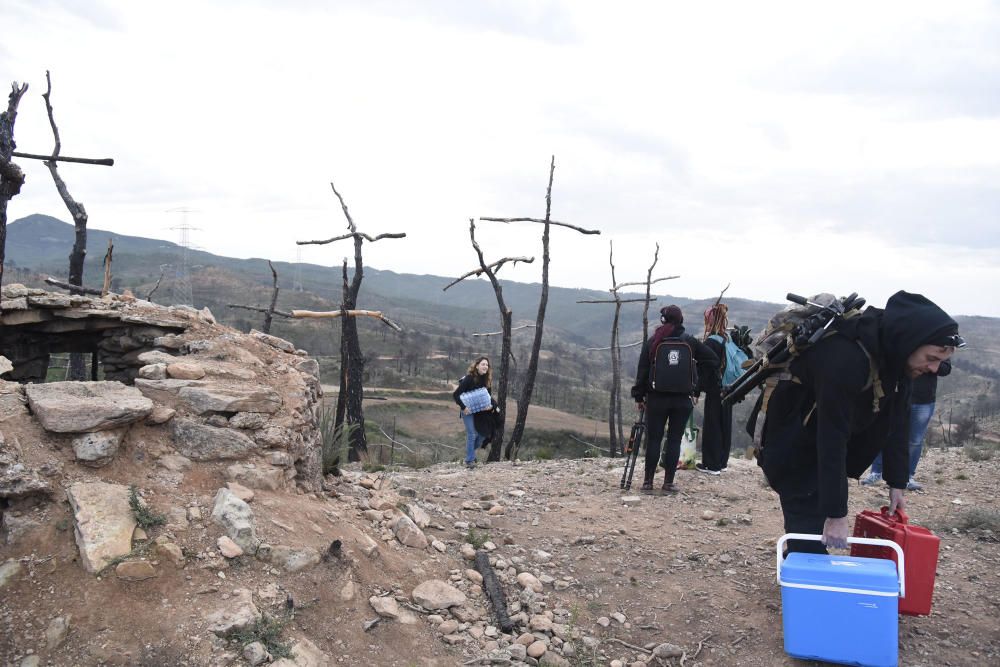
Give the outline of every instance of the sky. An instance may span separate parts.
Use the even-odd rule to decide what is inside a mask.
[[[335,265],[354,253],[349,240],[323,246],[297,246],[295,241],[331,238],[347,230],[331,181],[343,195],[358,229],[369,234],[404,232],[407,238],[364,245],[366,267],[456,277],[479,266],[468,235],[470,217],[544,217],[550,158],[556,156],[551,219],[602,232],[592,236],[556,226],[551,233],[551,285],[609,289],[611,243],[618,282],[644,280],[658,242],[659,260],[653,276],[680,275],[659,292],[702,299],[732,283],[726,295],[781,303],[785,293],[857,292],[879,307],[898,289],[923,293],[953,314],[1000,316],[1000,2],[614,2],[523,0],[211,0],[146,3],[93,0],[3,0],[0,4],[0,82],[28,82],[14,129],[19,151],[50,154],[53,142],[42,96],[51,70],[52,102],[65,156],[114,157],[115,167],[61,165],[60,172],[96,229],[178,241],[185,225],[193,246],[216,254]],[[478,222],[476,234],[489,262],[507,256],[536,256],[536,263],[503,268],[501,277],[526,282],[541,280],[541,224]],[[21,159],[28,181],[9,207],[8,220],[39,212],[71,221],[43,163]]]

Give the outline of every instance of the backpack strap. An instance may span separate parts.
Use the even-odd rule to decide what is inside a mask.
[[[877,366],[872,356],[860,339],[856,339],[856,342],[868,360],[869,364],[869,378],[862,390],[864,391],[869,388],[873,388],[873,403],[872,408],[873,414],[877,414],[880,410],[879,404],[881,400],[885,395],[881,382]]]

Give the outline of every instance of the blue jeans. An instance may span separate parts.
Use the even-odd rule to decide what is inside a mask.
[[[935,409],[935,403],[926,403],[922,404],[913,404],[910,411],[909,458],[910,463],[909,476],[914,477],[916,468],[922,452],[924,438]],[[873,473],[882,474],[882,457],[880,452],[872,464],[871,469]]]
[[[476,460],[476,450],[483,442],[486,439],[476,431],[474,421],[474,414],[465,415],[462,411],[461,415],[465,428],[467,437],[466,444],[466,452],[465,463],[474,463]]]

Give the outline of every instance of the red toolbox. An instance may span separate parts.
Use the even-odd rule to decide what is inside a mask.
[[[940,538],[927,529],[909,523],[907,515],[900,509],[893,515],[888,514],[888,507],[882,507],[880,511],[864,510],[856,516],[853,535],[859,537],[887,539],[899,544],[905,555],[905,597],[899,599],[899,612],[908,615],[928,615],[930,611],[938,558]],[[851,548],[851,556],[897,560],[896,552],[886,547],[853,544]]]

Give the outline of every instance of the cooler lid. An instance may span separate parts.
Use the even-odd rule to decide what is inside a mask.
[[[855,592],[871,591],[878,593],[899,594],[899,585],[895,563],[889,560],[872,558],[791,552],[781,565],[781,580],[783,585],[788,584],[797,587],[815,587],[850,589]]]

